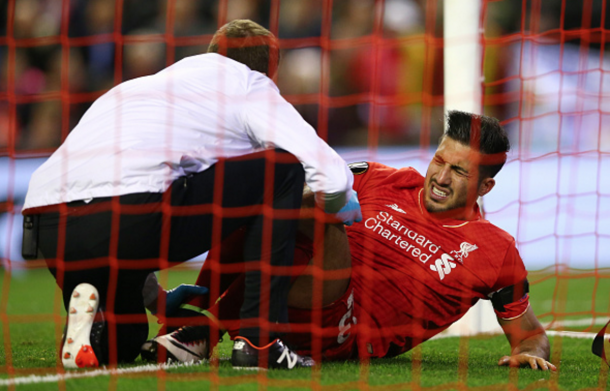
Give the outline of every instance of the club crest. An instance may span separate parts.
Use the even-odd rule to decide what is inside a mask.
[[[470,253],[478,249],[478,246],[475,244],[471,244],[467,242],[462,242],[460,246],[460,250],[452,250],[450,254],[458,261],[463,264],[463,260],[468,257],[469,253]]]

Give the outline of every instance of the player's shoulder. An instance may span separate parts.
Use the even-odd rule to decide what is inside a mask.
[[[470,232],[470,235],[484,240],[488,244],[490,248],[501,249],[506,249],[510,247],[515,247],[515,239],[511,234],[487,220],[483,219],[480,219],[466,226]]]
[[[404,178],[408,178],[423,179],[420,173],[412,167],[396,168],[377,162],[365,161],[358,162],[352,162],[347,165],[355,176],[367,174],[382,177],[387,177],[393,175]]]
[[[424,179],[413,167],[397,168],[391,167],[381,163],[375,162],[367,162],[360,162],[350,163],[349,166],[353,174],[356,182],[369,188],[374,187],[386,187],[388,186],[393,188],[404,189],[417,187],[423,184]]]
[[[368,161],[361,161],[357,162],[352,162],[347,164],[352,173],[357,179],[361,177],[365,177],[368,179],[371,177],[382,177],[387,176],[392,174],[396,169],[385,165],[381,163]]]
[[[388,181],[390,181],[397,187],[402,189],[411,188],[416,188],[421,187],[424,183],[425,178],[413,167],[405,167],[398,169],[394,172],[388,177]]]
[[[504,239],[510,241],[515,241],[512,235],[503,229],[494,224],[488,220],[483,218],[475,222],[474,226],[479,227],[479,229],[487,231]]]
[[[459,248],[455,242],[451,253],[454,258],[464,261],[463,266],[469,269],[491,289],[496,286],[500,278],[512,282],[512,276],[521,276],[524,267],[513,238],[510,234],[486,220],[478,220],[460,227]],[[504,275],[501,273],[509,273]]]

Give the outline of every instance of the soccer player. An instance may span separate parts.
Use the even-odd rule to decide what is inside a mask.
[[[363,162],[350,165],[355,176],[354,189],[358,194],[363,215],[362,222],[344,228],[341,224],[326,226],[323,248],[316,250],[312,245],[314,230],[302,226],[295,254],[295,265],[306,265],[316,258],[315,250],[323,253],[323,293],[315,297],[312,283],[315,270],[311,264],[293,280],[289,298],[289,315],[291,326],[298,331],[320,317],[324,331],[319,347],[325,360],[392,357],[407,351],[444,330],[460,318],[479,300],[491,300],[499,322],[511,345],[511,354],[501,358],[498,364],[555,370],[555,366],[548,362],[550,349],[546,334],[529,305],[527,273],[511,236],[482,217],[477,200],[491,191],[495,184],[494,177],[504,164],[510,145],[504,130],[496,119],[452,110],[448,115],[448,127],[429,165],[425,178],[412,168],[394,169],[378,163]],[[220,321],[219,327],[234,335],[231,309],[240,299],[241,280],[237,279],[210,310]],[[312,334],[293,332],[284,338],[301,354],[314,354]],[[156,338],[157,343],[167,348],[169,342],[181,338],[180,331]],[[235,244],[229,243],[221,249],[221,258],[236,258]],[[209,271],[204,263],[197,285],[209,286]],[[217,298],[212,297],[199,303],[203,306],[212,305]],[[168,348],[169,353],[177,352],[175,348]],[[306,194],[304,202],[311,197]]]
[[[149,331],[141,292],[149,273],[199,255],[240,227],[247,228],[242,256],[248,265],[238,334],[232,360],[235,367],[266,366],[285,368],[314,365],[310,357],[297,356],[278,339],[275,324],[285,323],[289,277],[275,272],[263,280],[263,268],[291,266],[304,181],[315,191],[317,202],[329,213],[350,225],[361,213],[352,186],[353,176],[347,165],[280,95],[272,79],[279,63],[279,43],[272,33],[250,20],[234,20],[218,30],[207,53],[186,58],[155,74],[124,82],[97,99],[57,151],[32,175],[24,207],[24,257],[43,256],[62,291],[68,319],[61,355],[63,366],[69,368],[134,361]],[[288,354],[298,359],[294,365],[277,359]]]

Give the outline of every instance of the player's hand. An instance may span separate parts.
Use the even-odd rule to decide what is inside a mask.
[[[351,226],[355,222],[360,222],[362,219],[362,215],[359,202],[356,191],[352,191],[352,195],[347,204],[340,209],[335,215],[337,219],[341,221],[346,225]]]
[[[190,296],[204,295],[209,291],[207,287],[186,284],[182,284],[177,287],[166,292],[166,316],[170,316],[177,311],[187,298]]]
[[[500,359],[498,363],[499,366],[522,367],[530,366],[532,369],[549,370],[555,371],[557,370],[556,366],[540,357],[524,353],[511,356],[505,356]]]

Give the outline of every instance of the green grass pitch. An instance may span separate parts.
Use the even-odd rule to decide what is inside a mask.
[[[448,338],[429,341],[408,353],[392,359],[373,360],[366,366],[356,362],[326,363],[312,370],[274,371],[256,373],[233,370],[228,359],[231,346],[228,340],[220,345],[218,365],[203,364],[162,370],[150,367],[145,371],[143,362],[121,367],[116,371],[68,371],[65,378],[57,378],[58,364],[56,349],[60,339],[65,315],[60,304],[60,293],[49,273],[44,268],[25,271],[16,270],[9,274],[0,269],[0,332],[4,341],[0,346],[0,389],[35,390],[222,390],[409,390],[610,390],[607,365],[591,353],[591,340],[556,336],[550,338],[553,350],[551,361],[560,368],[556,373],[498,367],[495,363],[510,350],[504,336],[468,338]],[[602,325],[588,324],[587,318],[610,318],[610,283],[608,274],[576,273],[553,275],[546,272],[530,273],[532,306],[543,322],[548,322],[562,315],[561,319],[576,320],[573,330],[597,331]],[[160,280],[170,286],[194,281],[197,270],[171,270],[162,274]],[[151,317],[151,334],[157,330],[155,319]]]

